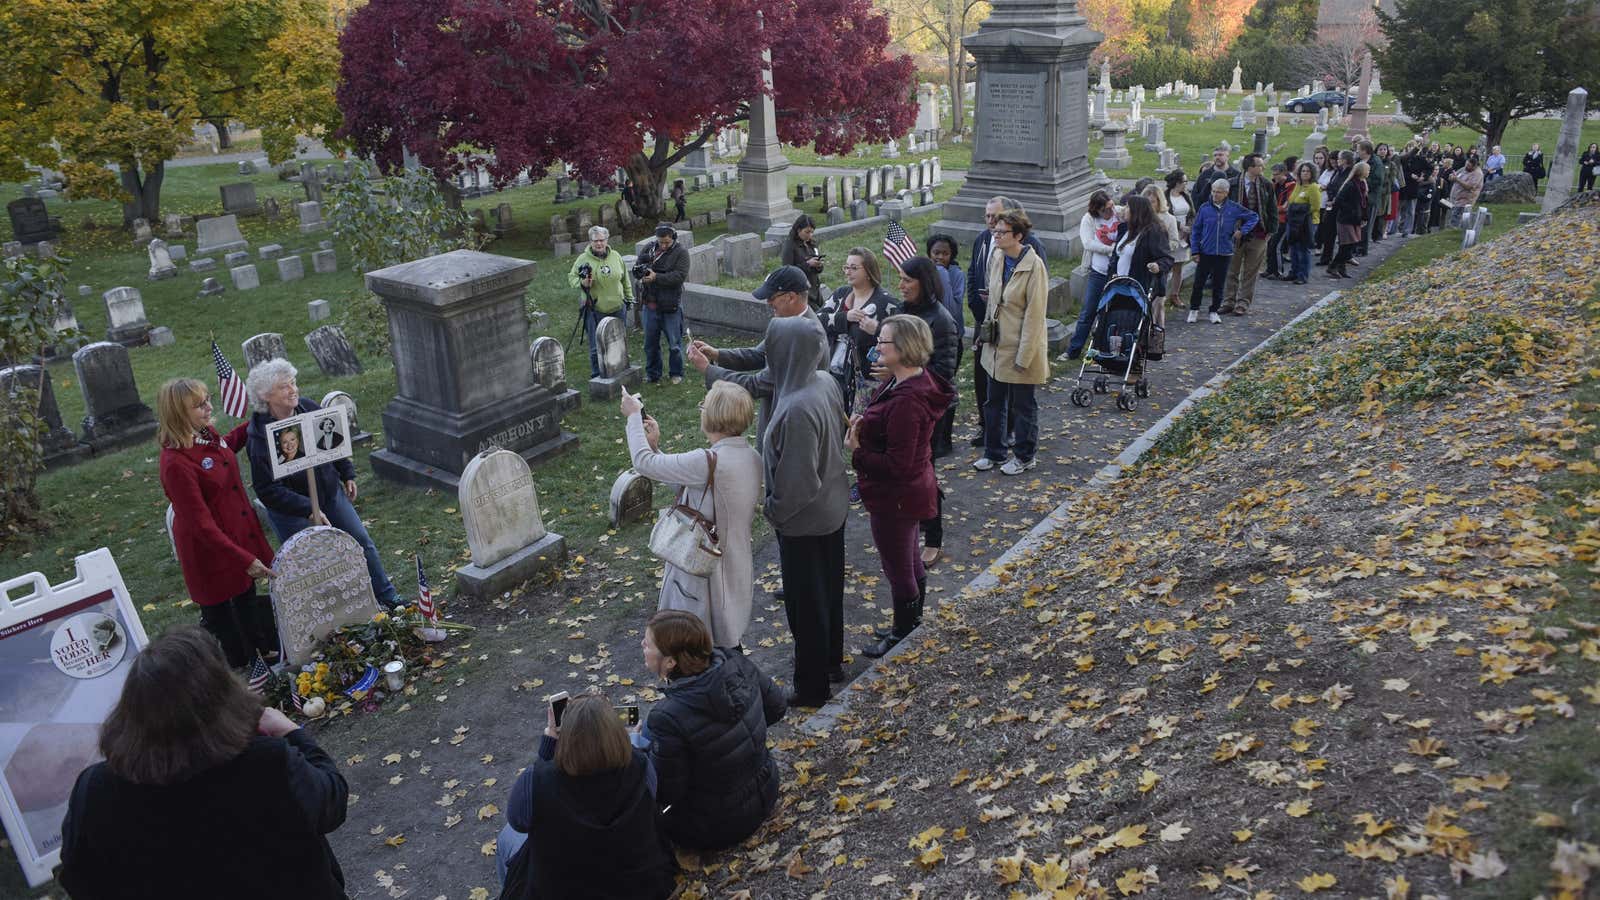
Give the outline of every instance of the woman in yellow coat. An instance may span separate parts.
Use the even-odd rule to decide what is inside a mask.
[[[990,314],[979,330],[979,362],[989,375],[991,385],[983,411],[984,431],[984,455],[972,464],[980,472],[999,466],[1004,475],[1017,475],[1034,468],[1038,434],[1037,411],[1034,389],[1048,380],[1050,373],[1046,329],[1046,309],[1049,277],[1044,260],[1025,243],[1032,226],[1027,215],[1018,209],[1003,210],[992,228],[994,251],[989,256],[987,275]],[[1009,414],[1012,425],[1011,433],[1013,457],[1008,460],[1005,429]]]

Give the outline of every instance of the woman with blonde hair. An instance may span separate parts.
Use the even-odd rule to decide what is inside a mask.
[[[256,579],[272,577],[273,553],[244,487],[236,455],[246,439],[247,422],[239,424],[225,436],[216,431],[208,388],[198,380],[178,377],[163,384],[158,395],[159,480],[173,510],[172,541],[190,598],[200,607],[201,624],[217,638],[231,667],[244,670],[258,654],[270,662],[278,658],[279,640],[270,601],[257,593]]]
[[[642,413],[643,401],[636,395],[624,391],[621,401],[630,456],[635,470],[654,481],[678,487],[679,501],[689,505],[716,526],[722,555],[709,577],[696,576],[666,564],[657,609],[688,610],[709,625],[716,647],[739,647],[751,616],[753,598],[752,523],[763,494],[763,462],[744,436],[754,417],[754,400],[742,386],[721,380],[713,385],[700,405],[700,428],[708,444],[705,449],[666,454],[659,449],[660,433],[658,421]]]

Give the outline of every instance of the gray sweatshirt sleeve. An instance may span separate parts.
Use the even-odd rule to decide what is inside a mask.
[[[801,411],[793,410],[772,425],[766,437],[767,444],[763,449],[775,460],[769,467],[764,513],[774,528],[781,534],[789,530],[821,493],[819,428]]]
[[[764,340],[753,347],[747,348],[719,349],[715,365],[728,370],[737,371],[752,371],[767,367],[767,357]]]

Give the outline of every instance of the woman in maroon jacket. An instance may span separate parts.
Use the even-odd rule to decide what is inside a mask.
[[[893,598],[894,616],[892,630],[861,652],[872,659],[883,656],[919,624],[925,596],[925,573],[919,549],[919,524],[937,513],[937,482],[928,448],[933,429],[956,396],[949,381],[926,367],[933,352],[932,332],[926,322],[917,316],[901,314],[886,318],[876,336],[877,362],[888,371],[889,380],[873,394],[864,412],[852,418],[846,440],[859,481],[861,498],[869,514],[872,533]]]
[[[163,384],[158,400],[160,456],[159,469],[162,487],[173,507],[172,537],[190,598],[201,607],[201,624],[218,639],[231,666],[242,670],[258,652],[269,662],[277,659],[279,642],[270,601],[256,593],[256,579],[274,576],[269,566],[274,557],[242,481],[235,453],[244,445],[247,422],[223,437],[215,430],[209,392],[202,382],[182,377]]]

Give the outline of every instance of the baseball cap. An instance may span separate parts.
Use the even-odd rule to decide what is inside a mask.
[[[756,299],[765,301],[770,299],[776,294],[782,292],[795,292],[806,293],[810,286],[809,281],[804,272],[797,266],[787,265],[778,268],[769,274],[763,284],[752,292]]]

